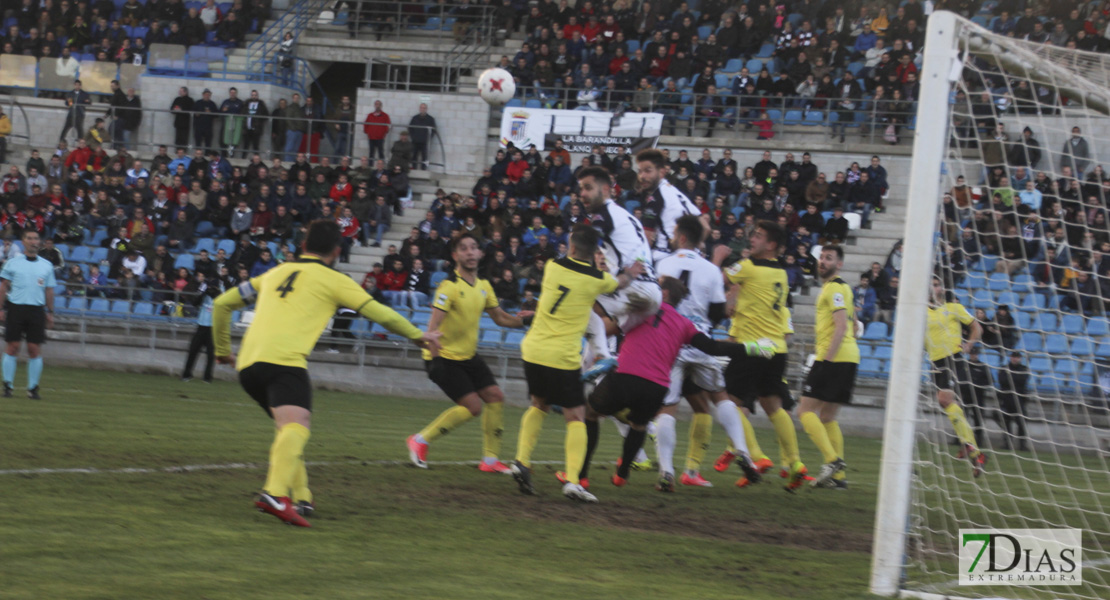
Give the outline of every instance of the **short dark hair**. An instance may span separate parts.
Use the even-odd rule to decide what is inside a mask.
[[[784,228],[783,228],[775,222],[767,220],[762,220],[757,223],[757,228],[763,230],[767,236],[768,240],[776,244],[777,249],[781,250],[785,248],[787,240],[787,236]]]
[[[822,247],[822,252],[829,251],[834,252],[839,260],[844,260],[844,252],[842,246],[838,245],[826,245]]]
[[[679,279],[672,277],[663,277],[659,279],[659,284],[662,290],[668,293],[669,303],[673,306],[678,306],[682,301],[688,295],[689,291],[686,285]]]
[[[450,247],[450,251],[452,254],[456,251],[463,240],[468,239],[472,239],[481,248],[481,242],[477,236],[470,232],[464,232],[452,241]]]
[[[593,178],[596,182],[611,186],[612,182],[610,174],[605,168],[597,166],[582,168],[577,177],[579,181],[586,178]]]
[[[593,227],[583,224],[575,226],[571,234],[570,239],[571,246],[578,254],[583,255],[587,254],[591,255],[598,248],[600,240],[600,234]]]
[[[698,216],[692,215],[685,215],[676,220],[676,222],[674,234],[676,238],[680,235],[685,235],[687,239],[696,244],[701,242],[705,234],[705,229]]]
[[[653,148],[649,148],[643,150],[636,154],[636,162],[650,162],[657,168],[662,168],[667,165],[666,159],[661,151]]]
[[[325,256],[330,254],[340,244],[341,232],[338,223],[333,220],[321,219],[310,222],[304,244],[304,251],[310,253]]]

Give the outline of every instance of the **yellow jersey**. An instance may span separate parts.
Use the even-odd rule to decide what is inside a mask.
[[[929,306],[928,313],[926,339],[926,347],[931,361],[936,361],[953,355],[961,351],[963,339],[962,326],[971,324],[974,318],[965,307],[956,302],[949,302],[937,307]]]
[[[544,272],[541,291],[532,325],[522,341],[521,348],[523,361],[564,370],[579,370],[581,366],[582,339],[588,324],[594,303],[599,295],[614,292],[619,286],[613,275],[569,257],[547,261]]]
[[[392,332],[410,339],[420,339],[424,333],[393,310],[377,302],[348,276],[333,269],[318,259],[308,258],[284,263],[226,292],[216,299],[213,310],[213,336],[217,356],[231,355],[230,312],[244,306],[256,297],[255,316],[242,340],[236,368],[242,370],[257,362],[307,368],[307,358],[338,308],[349,308],[382,325]]]
[[[789,287],[786,272],[778,262],[773,260],[745,259],[726,269],[725,274],[728,281],[741,286],[736,302],[729,332],[730,337],[741,342],[754,341],[764,337],[774,341],[776,353],[787,353],[785,336],[793,331],[788,303]]]
[[[816,356],[818,360],[824,360],[830,347],[835,330],[834,314],[839,311],[847,311],[847,328],[832,362],[860,363],[859,347],[855,338],[854,305],[852,288],[842,279],[838,277],[824,284],[816,304]]]
[[[479,334],[481,316],[488,309],[500,306],[491,285],[486,279],[476,278],[475,283],[471,285],[455,271],[441,282],[434,295],[432,307],[446,313],[438,328],[442,335],[439,341],[441,348],[439,355],[446,359],[463,361],[471,358],[476,354]],[[429,350],[423,350],[424,360],[429,360],[433,357]]]

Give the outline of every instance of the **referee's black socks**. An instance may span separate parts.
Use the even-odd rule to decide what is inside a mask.
[[[646,437],[646,430],[640,430],[630,427],[629,431],[624,441],[622,459],[617,471],[617,475],[624,479],[628,479],[630,472],[631,466],[636,456],[642,447]]]

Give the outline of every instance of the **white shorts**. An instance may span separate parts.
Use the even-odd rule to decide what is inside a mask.
[[[658,311],[662,301],[662,292],[658,282],[653,280],[636,279],[628,287],[609,294],[598,296],[597,301],[611,318],[618,324],[622,332],[626,333]],[[629,298],[636,296],[646,298],[651,303],[647,310],[633,313],[629,307]]]
[[[683,346],[671,370],[671,378],[668,393],[664,400],[664,405],[669,406],[678,404],[682,397],[683,382],[688,378],[693,384],[702,389],[711,392],[718,392],[725,389],[725,384],[722,367],[716,358],[701,351],[691,346]]]

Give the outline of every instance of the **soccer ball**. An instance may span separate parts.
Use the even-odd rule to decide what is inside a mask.
[[[515,83],[511,74],[506,70],[498,68],[491,68],[482,73],[478,82],[479,95],[489,104],[496,107],[502,106],[514,97],[515,91]]]

